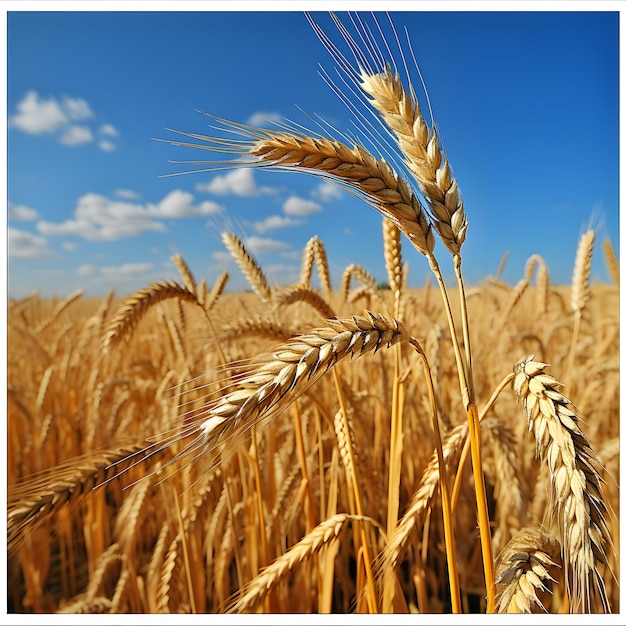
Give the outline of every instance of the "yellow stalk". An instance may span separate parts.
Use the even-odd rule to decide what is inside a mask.
[[[343,392],[337,370],[335,366],[332,371],[339,401],[342,419],[345,433],[346,445],[353,470],[350,474],[354,496],[356,510],[359,517],[364,517],[363,511],[361,487],[357,475],[357,468],[356,461],[347,423],[347,413],[345,405]],[[369,613],[378,613],[375,584],[371,563],[372,563],[371,557],[369,551],[369,545],[366,533],[361,521],[354,520],[354,525],[355,531],[354,535],[360,537],[363,554],[363,564],[365,568],[367,591],[366,596]]]

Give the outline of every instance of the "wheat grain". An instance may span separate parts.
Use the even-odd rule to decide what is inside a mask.
[[[557,519],[566,572],[571,571],[575,604],[580,604],[584,610],[589,610],[591,605],[590,581],[595,581],[605,609],[608,608],[600,567],[606,563],[606,551],[611,541],[605,518],[608,511],[603,499],[602,482],[599,473],[597,460],[578,423],[579,419],[575,408],[565,396],[558,391],[559,383],[544,371],[547,364],[535,361],[533,354],[514,366],[514,387],[518,400],[523,402],[530,430],[536,438],[536,454],[547,463],[550,473],[551,490],[554,501],[553,511]]]

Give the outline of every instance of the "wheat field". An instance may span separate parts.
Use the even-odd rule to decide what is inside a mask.
[[[608,237],[601,244],[611,284],[589,279],[599,233],[591,226],[580,238],[570,285],[551,284],[550,269],[538,253],[529,258],[512,286],[500,280],[501,268],[477,284],[467,285],[462,274],[462,246],[470,234],[462,195],[438,133],[424,117],[413,89],[381,54],[352,66],[312,21],[312,27],[394,139],[402,169],[362,146],[284,126],[269,131],[219,119],[227,138],[191,136],[196,142],[171,144],[233,155],[230,165],[283,169],[323,177],[357,195],[382,216],[378,245],[388,273],[382,281],[357,264],[347,265],[338,284],[332,283],[322,236],[312,235],[303,252],[299,283],[275,287],[235,232],[224,232],[221,239],[250,285],[246,292],[229,292],[227,273],[210,285],[196,277],[181,255],[172,257],[180,279],[153,283],[133,294],[89,299],[80,290],[64,299],[46,300],[34,295],[8,303],[7,475],[8,607],[9,613],[350,613],[619,612],[619,267]],[[410,289],[402,245],[413,246],[433,273],[420,289]],[[445,257],[454,266],[454,280],[446,283],[438,262]],[[360,43],[339,23],[341,35]]]

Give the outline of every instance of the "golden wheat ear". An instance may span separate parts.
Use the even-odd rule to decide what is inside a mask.
[[[422,112],[410,75],[409,65],[392,22],[389,19],[400,62],[394,59],[390,42],[386,40],[381,27],[373,16],[374,25],[367,24],[357,15],[350,17],[348,26],[333,14],[333,20],[341,37],[350,51],[344,54],[309,14],[308,19],[318,37],[333,59],[350,94],[344,93],[327,74],[325,79],[355,114],[362,120],[358,105],[352,102],[355,97],[383,123],[395,143],[394,150],[398,152],[407,171],[413,176],[426,203],[433,226],[448,250],[454,255],[458,255],[466,237],[468,225],[462,195],[434,121],[429,124]],[[415,73],[424,87],[416,60],[412,58]],[[372,29],[383,39],[379,44],[372,35]],[[407,45],[412,54],[410,41],[407,36]],[[399,71],[402,66],[404,75]]]
[[[561,564],[559,555],[560,547],[557,541],[541,528],[523,528],[509,541],[498,558],[496,565],[496,584],[498,588],[497,609],[499,613],[521,613],[548,612],[545,605],[549,597],[551,584],[556,582]]]
[[[514,387],[518,400],[522,402],[526,412],[529,428],[536,440],[536,455],[547,463],[549,471],[554,514],[559,529],[563,561],[566,575],[571,578],[573,604],[572,609],[592,610],[592,595],[591,584],[594,583],[600,596],[604,611],[610,610],[601,571],[607,564],[607,551],[612,543],[606,520],[608,511],[605,503],[598,461],[579,425],[577,410],[567,398],[557,389],[562,385],[545,371],[547,364],[535,361],[533,354],[514,366]]]

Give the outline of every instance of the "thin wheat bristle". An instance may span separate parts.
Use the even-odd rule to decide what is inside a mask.
[[[571,573],[574,596],[585,611],[591,607],[591,592],[590,583],[594,582],[605,608],[608,608],[604,582],[599,569],[606,563],[611,540],[606,521],[607,509],[603,496],[602,481],[598,469],[598,461],[579,425],[579,419],[576,409],[566,397],[557,390],[562,385],[544,371],[548,364],[535,361],[533,354],[514,366],[514,387],[518,400],[523,402],[528,420],[529,429],[536,438],[536,455],[546,462],[549,470],[553,507],[559,529],[566,573]]]

